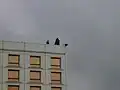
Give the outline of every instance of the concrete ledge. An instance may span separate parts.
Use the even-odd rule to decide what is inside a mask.
[[[25,51],[34,51],[38,52],[36,51],[40,52],[44,52],[45,50],[45,45],[44,44],[32,43],[25,43]]]
[[[46,45],[46,52],[59,53],[66,53],[66,48],[62,46],[52,45]]]
[[[3,46],[2,49],[6,49],[19,50],[24,50],[24,43],[20,42],[16,42],[8,41],[4,41],[2,42]]]
[[[57,45],[50,45],[49,43],[49,45],[37,43],[33,43],[23,42],[7,41],[0,41],[0,50],[11,51],[27,52],[31,52],[42,53],[49,53],[53,54],[51,53],[56,54],[54,53],[59,54],[65,54],[67,51],[65,46]]]
[[[2,49],[2,41],[0,41],[0,49]]]

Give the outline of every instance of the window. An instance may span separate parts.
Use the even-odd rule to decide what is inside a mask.
[[[8,90],[19,90],[19,85],[8,85]]]
[[[30,71],[30,81],[35,82],[40,82],[41,78],[41,71]]]
[[[19,70],[13,70],[9,69],[8,72],[8,81],[19,81]]]
[[[30,86],[30,90],[41,90],[41,87],[39,86]]]
[[[60,84],[61,82],[61,72],[51,72],[51,83],[54,84]]]
[[[57,68],[57,69],[61,68],[61,58],[59,57],[51,57],[51,67],[53,68]]]
[[[8,61],[8,65],[11,66],[19,66],[20,56],[21,55],[15,55],[9,54]]]
[[[61,87],[52,87],[51,90],[62,90]]]
[[[39,56],[30,56],[30,67],[40,67],[41,59],[41,57]]]

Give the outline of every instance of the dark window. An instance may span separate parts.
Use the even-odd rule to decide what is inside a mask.
[[[61,58],[59,57],[51,57],[51,66],[54,70],[54,68],[57,69],[61,68]]]
[[[41,67],[41,57],[39,56],[30,56],[30,67]]]
[[[62,90],[62,88],[60,87],[52,87],[51,90]]]
[[[41,90],[41,86],[30,86],[30,90]]]
[[[61,72],[51,72],[51,83],[54,84],[61,84]]]
[[[8,85],[8,90],[19,90],[19,85]]]
[[[15,70],[9,69],[8,72],[8,81],[19,81],[19,70]]]
[[[40,82],[41,80],[41,71],[32,71],[31,69],[30,74],[30,81],[36,82]]]
[[[8,61],[8,65],[11,66],[19,66],[20,62],[19,64],[20,60],[20,55],[17,55],[9,54]]]

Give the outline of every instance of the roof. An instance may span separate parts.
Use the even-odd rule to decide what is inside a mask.
[[[27,42],[12,41],[2,41],[4,40],[0,41],[0,50],[4,50],[15,51],[19,51],[24,52],[22,51],[26,52],[30,52],[45,53],[52,53],[61,54],[65,54],[66,52],[66,47],[63,45],[58,45],[44,44],[37,43]]]

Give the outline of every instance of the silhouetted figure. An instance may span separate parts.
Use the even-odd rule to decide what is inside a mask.
[[[68,45],[68,44],[64,44],[66,48]]]
[[[49,40],[48,41],[47,39],[46,44],[49,44]]]
[[[60,41],[57,37],[54,45],[60,45]]]

